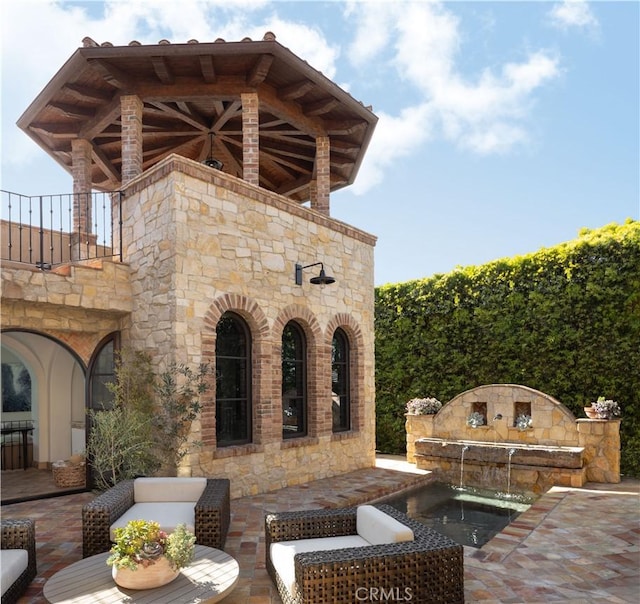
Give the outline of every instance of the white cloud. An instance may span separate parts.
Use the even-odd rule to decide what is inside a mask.
[[[410,83],[421,94],[416,107],[405,106],[396,117],[384,116],[373,139],[385,138],[385,162],[391,163],[394,156],[405,155],[439,134],[461,148],[480,154],[505,153],[528,140],[527,122],[536,90],[560,74],[559,60],[546,50],[536,50],[518,62],[508,62],[498,69],[485,68],[473,78],[462,73],[458,65],[458,54],[462,48],[460,21],[444,4],[435,2],[413,3],[352,3],[347,14],[357,22],[354,41],[366,46],[358,51],[351,49],[350,58],[354,63],[384,61],[394,66],[398,77]],[[359,186],[353,190],[361,193],[379,182],[380,176],[371,166],[382,168],[383,162],[374,152],[369,171],[359,175]],[[386,122],[397,131],[412,131],[411,137],[392,136],[387,139],[380,132]],[[415,112],[428,115],[428,119],[415,121]],[[387,35],[385,39],[378,33],[383,28]]]
[[[406,108],[401,111],[400,115],[394,116],[382,112],[378,114],[379,120],[373,137],[355,182],[350,189],[354,194],[362,194],[383,181],[385,169],[397,163],[398,159],[409,154],[429,139],[433,122],[433,109],[426,103],[421,105]]]
[[[561,29],[568,29],[573,27],[582,28],[598,28],[598,22],[586,0],[565,0],[562,2],[554,5],[549,13],[550,18],[553,25]]]

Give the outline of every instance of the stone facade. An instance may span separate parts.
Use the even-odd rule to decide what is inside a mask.
[[[215,362],[216,324],[225,311],[233,311],[244,318],[252,334],[253,441],[249,445],[217,448],[215,440],[215,391],[206,394],[201,419],[193,424],[193,437],[205,445],[186,459],[179,472],[185,475],[230,476],[234,496],[253,494],[373,465],[375,457],[374,365],[373,346],[373,237],[270,192],[178,156],[172,156],[129,184],[123,208],[124,255],[131,270],[132,305],[131,328],[122,334],[126,343],[135,349],[148,351],[160,365],[175,360],[194,364]],[[307,340],[309,425],[306,437],[283,441],[280,364],[282,331],[288,321],[294,319],[303,327]],[[341,327],[351,340],[351,431],[344,433],[331,433],[331,340],[336,327]],[[302,287],[294,283],[295,264],[322,261],[337,281],[329,286],[311,285],[305,273]]]
[[[448,403],[435,415],[406,415],[407,460],[422,469],[431,469],[455,483],[460,479],[462,456],[460,446],[455,450],[455,445],[469,445],[472,450],[465,449],[464,480],[477,486],[488,486],[503,483],[507,465],[511,461],[511,484],[516,488],[532,492],[542,492],[554,484],[569,486],[583,486],[587,481],[613,483],[620,482],[620,443],[619,430],[620,420],[576,419],[566,407],[552,397],[525,386],[494,384],[472,389],[457,396]],[[467,424],[467,419],[473,411],[484,414],[486,424],[474,428]],[[520,430],[516,425],[517,415],[528,414],[532,419],[532,426]],[[568,462],[574,458],[579,451],[579,463]],[[537,454],[534,459],[527,462],[527,455]],[[420,438],[431,442],[421,445]],[[432,442],[438,442],[438,447],[431,447]],[[434,451],[439,448],[437,456]]]
[[[42,271],[15,264],[2,267],[3,329],[31,330],[57,339],[87,365],[98,343],[110,333],[120,332],[123,345],[149,353],[159,371],[173,360],[193,365],[215,362],[216,324],[225,311],[233,311],[244,318],[252,334],[252,442],[246,446],[216,447],[214,388],[204,396],[201,418],[192,425],[192,437],[205,444],[183,460],[180,475],[229,476],[234,496],[254,494],[374,465],[375,457],[375,431],[373,329],[373,255],[374,237],[268,191],[179,156],[171,156],[129,183],[123,195],[123,264],[112,260],[86,261]],[[305,437],[282,440],[281,363],[281,339],[287,321],[296,320],[304,329],[308,348],[308,429]],[[333,434],[331,408],[331,341],[338,326],[348,335],[350,347],[351,430]],[[313,272],[304,272],[302,286],[295,283],[295,263],[309,264],[320,260],[337,281],[324,287],[308,283]],[[43,448],[38,450],[41,462],[51,462]],[[48,432],[46,417],[40,418],[42,434]]]

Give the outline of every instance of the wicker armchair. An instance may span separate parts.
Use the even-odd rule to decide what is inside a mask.
[[[356,534],[356,508],[273,513],[265,516],[266,556],[266,567],[276,586],[284,604],[352,604],[359,601],[373,601],[377,599],[410,600],[417,603],[459,604],[464,602],[463,547],[455,542],[387,505],[374,506],[413,530],[414,541],[300,553],[295,555],[295,579],[296,593],[292,594],[276,572],[270,556],[271,544],[276,542],[327,537],[338,537]]]
[[[83,539],[83,558],[111,550],[112,543],[110,537],[110,526],[134,504],[134,480],[125,480],[106,491],[90,502],[84,505],[82,511]],[[223,549],[230,522],[230,479],[207,479],[204,491],[195,505],[195,529],[196,543],[214,548]]]
[[[28,560],[27,567],[13,583],[8,588],[2,596],[1,600],[2,604],[7,604],[17,602],[19,598],[24,592],[35,577],[37,573],[36,560],[36,551],[35,522],[30,519],[3,519],[1,522],[1,549],[5,550],[12,549],[22,549],[27,550],[28,556]]]

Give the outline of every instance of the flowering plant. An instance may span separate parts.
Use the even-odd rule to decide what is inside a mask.
[[[476,411],[471,413],[467,418],[466,422],[469,427],[475,428],[479,426],[485,425],[485,418],[483,414]]]
[[[597,413],[600,418],[609,419],[620,416],[621,412],[619,405],[616,401],[611,400],[607,400],[601,395],[596,402],[592,403],[592,407],[594,407]]]
[[[532,427],[532,419],[530,415],[524,414],[520,414],[516,419],[516,426],[519,430],[523,431],[528,429],[528,428]]]
[[[195,535],[188,531],[185,524],[178,525],[173,533],[169,534],[161,530],[158,521],[133,520],[128,522],[126,526],[115,529],[115,543],[110,551],[111,555],[107,560],[107,565],[136,570],[139,565],[148,566],[164,555],[176,570],[186,566],[193,560],[195,547]]]
[[[406,409],[408,414],[418,415],[435,414],[441,409],[442,403],[435,398],[414,398],[407,402]]]

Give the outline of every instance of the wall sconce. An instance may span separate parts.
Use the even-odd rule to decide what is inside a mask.
[[[321,269],[319,275],[310,279],[310,283],[317,285],[325,285],[334,283],[336,280],[331,276],[326,275],[323,264],[322,262],[318,262],[303,266],[297,263],[295,266],[295,283],[298,285],[302,285],[302,272],[304,269],[319,265],[321,266]]]

